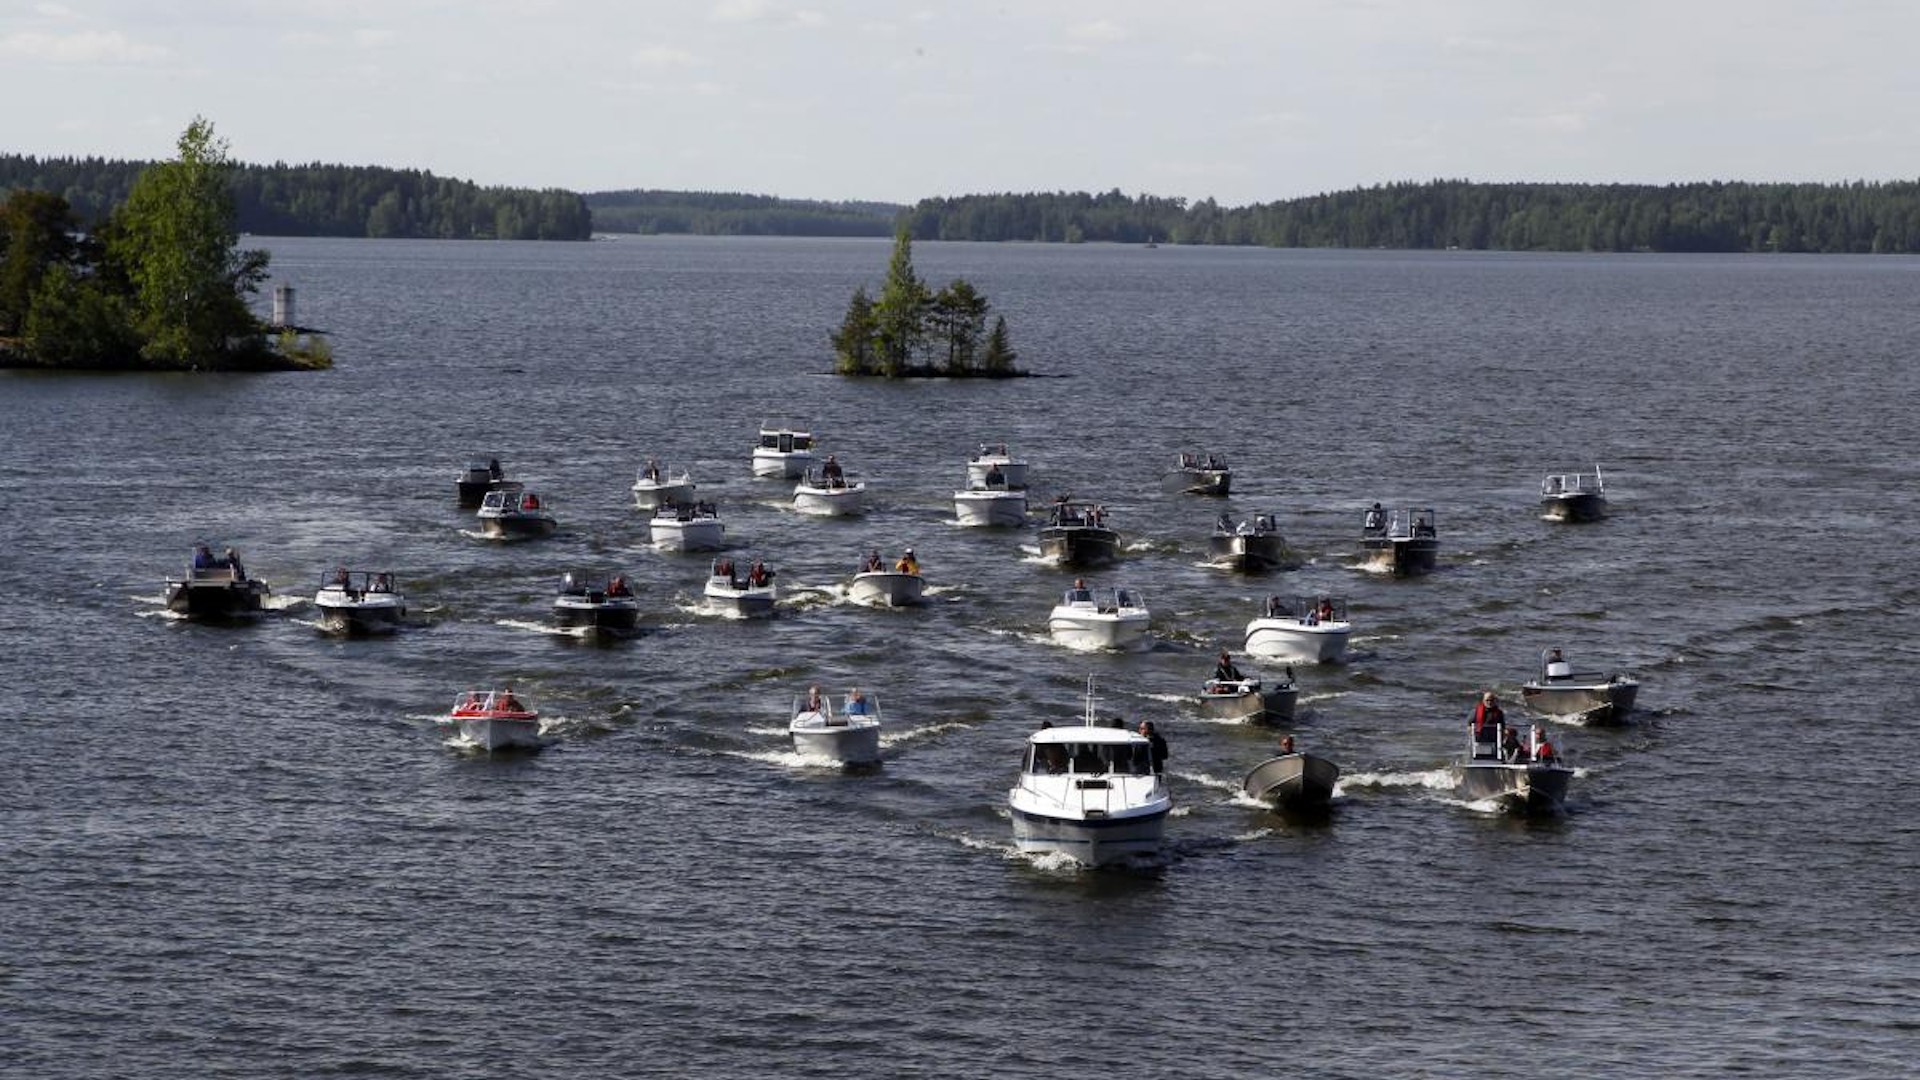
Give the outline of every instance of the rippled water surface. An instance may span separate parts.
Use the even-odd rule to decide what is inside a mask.
[[[877,242],[636,239],[571,246],[265,240],[307,323],[331,329],[339,367],[323,375],[0,377],[0,470],[9,490],[0,633],[12,695],[0,781],[0,1043],[22,1076],[1029,1075],[1099,1071],[1168,1076],[1899,1075],[1917,1059],[1919,835],[1906,791],[1910,718],[1895,711],[1920,654],[1911,561],[1916,484],[1913,260],[1340,253],[921,244],[925,278],[968,277],[1007,314],[1029,381],[888,384],[827,378],[826,338],[856,284],[878,285],[888,248]],[[1090,672],[1105,711],[1167,731],[1177,806],[1162,860],[1094,873],[1014,853],[1003,799],[1026,732],[1076,714]],[[1201,721],[1186,700],[1266,592],[1344,594],[1357,622],[1350,663],[1305,670],[1297,737],[1347,773],[1329,823],[1288,824],[1236,794],[1276,733]],[[1518,823],[1458,804],[1445,779],[1475,689],[1516,691],[1547,644],[1645,680],[1627,728],[1554,728],[1580,769],[1564,818]],[[1150,650],[1076,654],[1046,641],[1045,613],[1071,576],[1038,561],[1034,533],[955,529],[949,497],[980,440],[1006,440],[1033,462],[1037,500],[1063,493],[1106,502],[1128,557],[1098,580],[1142,588],[1155,615]],[[743,556],[768,559],[790,599],[767,624],[702,615],[703,556],[653,553],[626,490],[648,454],[691,469]],[[746,458],[759,422],[804,421],[871,487],[872,512],[852,522],[794,515],[788,486],[750,478]],[[788,700],[811,682],[874,692],[887,713],[883,768],[847,775],[794,757],[783,734]],[[160,613],[161,582],[199,541],[236,545],[275,591],[275,612],[251,628],[190,626]],[[453,749],[434,720],[459,689],[508,681],[543,709],[554,744],[538,755],[490,760]],[[560,535],[520,546],[476,540],[451,483],[470,455],[496,453],[558,510]],[[390,641],[323,638],[308,598],[333,564],[397,573],[416,620]],[[1353,570],[1360,510],[1375,500],[1438,510],[1440,571],[1401,582]],[[602,647],[548,630],[551,590],[567,569],[636,581],[646,632]],[[1307,565],[1259,580],[1203,566],[1211,519],[1274,511]],[[843,601],[860,553],[914,545],[927,569],[931,604],[871,611]],[[1538,519],[1540,475],[1598,463],[1608,472],[1614,516],[1573,528]],[[1226,504],[1161,492],[1157,475],[1192,446],[1232,459],[1236,493]]]

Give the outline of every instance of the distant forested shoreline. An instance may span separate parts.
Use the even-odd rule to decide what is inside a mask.
[[[634,189],[588,193],[584,198],[592,213],[594,230],[611,233],[857,237],[891,237],[905,206],[889,203],[798,200],[750,194]]]
[[[1819,184],[1699,183],[1669,185],[1476,183],[1463,180],[1398,183],[1236,208],[1202,200],[1076,192],[980,195],[921,200],[908,214],[907,225],[915,240],[1158,243],[1303,247],[1541,251],[1778,252],[1913,254],[1920,251],[1920,181]]]

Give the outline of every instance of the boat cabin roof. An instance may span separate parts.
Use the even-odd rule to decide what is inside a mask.
[[[1047,745],[1085,743],[1108,745],[1137,744],[1147,744],[1149,740],[1138,732],[1124,728],[1074,726],[1049,728],[1034,732],[1029,737],[1029,742],[1034,745]]]
[[[1542,494],[1547,495],[1603,492],[1604,487],[1603,480],[1597,468],[1592,473],[1577,472],[1549,474],[1542,480]]]

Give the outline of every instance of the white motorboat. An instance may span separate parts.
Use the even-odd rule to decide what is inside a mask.
[[[234,550],[228,547],[223,556],[213,556],[209,545],[198,546],[183,577],[165,581],[165,599],[168,610],[191,619],[206,621],[238,621],[254,619],[264,611],[265,600],[271,591],[266,582],[249,577]]]
[[[477,509],[488,492],[494,490],[517,489],[520,484],[506,479],[498,458],[470,460],[456,482],[456,488],[459,504],[462,508]]]
[[[866,484],[862,481],[849,481],[830,456],[828,465],[819,470],[810,470],[796,485],[794,491],[794,506],[797,511],[818,516],[852,516],[865,512]]]
[[[1255,766],[1243,781],[1243,791],[1250,797],[1269,804],[1276,810],[1289,813],[1316,812],[1327,810],[1340,773],[1339,767],[1330,760],[1302,752],[1286,751]]]
[[[925,581],[919,570],[919,564],[912,548],[907,549],[891,570],[885,568],[876,552],[868,556],[848,586],[848,599],[859,604],[893,607],[917,605],[923,602]]]
[[[725,546],[725,527],[714,504],[705,502],[665,504],[657,508],[649,524],[651,543],[657,550],[683,552],[718,550]]]
[[[967,462],[968,489],[991,490],[995,488],[1014,491],[1024,491],[1029,485],[1029,463],[1012,456],[1005,443],[981,443],[977,452]]]
[[[1430,508],[1385,510],[1376,502],[1366,513],[1363,522],[1362,548],[1364,568],[1388,572],[1398,577],[1428,574],[1435,569],[1438,545],[1435,512]]]
[[[1569,522],[1589,522],[1599,520],[1605,516],[1607,503],[1601,471],[1597,464],[1591,473],[1574,472],[1548,475],[1542,482],[1541,503],[1543,516],[1551,520]]]
[[[1246,624],[1244,650],[1253,655],[1302,663],[1336,663],[1344,660],[1351,630],[1345,598],[1327,596],[1295,598],[1269,596],[1265,602],[1260,615]]]
[[[1232,471],[1224,459],[1212,453],[1184,452],[1179,454],[1175,469],[1162,477],[1161,486],[1164,491],[1190,493],[1214,496],[1226,496],[1230,493]]]
[[[1535,713],[1557,717],[1577,717],[1588,723],[1622,723],[1633,709],[1641,683],[1625,673],[1577,672],[1559,648],[1551,648],[1542,654],[1540,675],[1521,685],[1524,707]]]
[[[487,492],[476,514],[483,534],[491,539],[516,540],[549,537],[557,530],[557,520],[541,496],[534,492],[522,490],[517,486]]]
[[[1066,567],[1095,567],[1110,564],[1118,557],[1120,540],[1116,531],[1107,526],[1105,507],[1092,504],[1072,502],[1068,496],[1061,496],[1050,506],[1048,522],[1040,532],[1040,547],[1043,555]]]
[[[720,613],[743,618],[764,618],[773,616],[777,597],[777,587],[774,581],[775,573],[757,559],[752,563],[744,577],[740,575],[732,558],[714,559],[704,590],[705,602],[710,609]]]
[[[807,430],[788,427],[772,427],[764,425],[760,428],[758,440],[752,454],[752,470],[755,477],[794,479],[803,477],[813,462],[813,434]]]
[[[513,749],[538,749],[545,744],[539,734],[539,714],[521,703],[509,687],[499,691],[481,690],[469,691],[457,698],[452,709],[442,722],[457,728],[463,739],[478,748],[491,752]]]
[[[1243,572],[1260,572],[1299,566],[1300,558],[1289,546],[1277,527],[1277,516],[1273,514],[1259,514],[1235,524],[1228,514],[1222,513],[1217,520],[1209,541],[1209,560],[1216,565]]]
[[[326,632],[349,635],[389,634],[397,630],[406,614],[405,598],[396,591],[392,573],[356,571],[342,567],[324,574],[314,598],[315,607],[320,613],[322,629]]]
[[[636,509],[652,510],[669,503],[690,503],[694,501],[697,488],[688,471],[683,469],[676,473],[660,464],[656,459],[650,459],[639,470],[631,490]]]
[[[595,585],[569,573],[564,576],[552,606],[555,622],[562,627],[583,629],[594,632],[619,634],[632,632],[637,626],[639,609],[637,600],[624,575],[615,575]]]
[[[1574,770],[1560,757],[1537,724],[1523,740],[1496,708],[1486,713],[1477,705],[1468,723],[1468,751],[1455,767],[1456,795],[1466,802],[1494,802],[1500,809],[1517,814],[1535,815],[1556,813],[1562,808]]]
[[[968,527],[1018,527],[1026,523],[1028,503],[1024,487],[1014,487],[1006,483],[1006,473],[989,471],[977,478],[970,463],[966,487],[954,493],[953,498],[957,524]]]
[[[1065,590],[1061,602],[1051,610],[1048,630],[1057,643],[1078,649],[1125,649],[1146,643],[1151,617],[1143,595],[1136,589],[1122,587],[1094,589],[1077,580],[1073,588]]]
[[[880,762],[881,711],[877,698],[854,691],[838,698],[832,695],[821,695],[816,687],[809,695],[797,695],[794,699],[789,730],[796,751],[804,756],[829,760],[845,765],[870,765]]]
[[[1014,842],[1023,853],[1062,854],[1088,866],[1097,867],[1160,850],[1172,804],[1170,791],[1153,766],[1152,744],[1146,736],[1121,728],[1097,726],[1090,685],[1085,715],[1079,726],[1045,727],[1029,736],[1019,776],[1007,795]]]

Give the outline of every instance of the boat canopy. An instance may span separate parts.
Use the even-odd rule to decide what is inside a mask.
[[[1604,494],[1604,482],[1598,465],[1591,474],[1579,472],[1554,474],[1546,476],[1542,484],[1542,495],[1550,495]]]
[[[1323,622],[1348,622],[1348,603],[1346,597],[1327,595],[1287,597],[1275,594],[1268,596],[1263,606],[1264,617],[1278,619],[1296,619],[1308,625]]]

